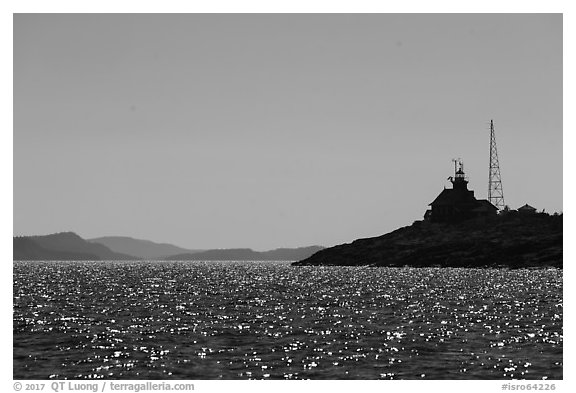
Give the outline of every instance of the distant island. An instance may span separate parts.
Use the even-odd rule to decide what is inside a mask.
[[[460,222],[442,222],[420,221],[381,236],[357,240],[351,243],[324,249],[302,260],[292,264],[296,266],[340,266],[449,267],[507,267],[512,268],[563,267],[563,215],[531,212],[512,211],[493,216],[471,219]]]
[[[311,247],[291,248],[281,248],[273,250],[260,252],[248,248],[230,249],[221,249],[209,250],[197,253],[193,253],[175,255],[165,258],[169,260],[204,260],[208,261],[215,260],[257,260],[261,261],[268,260],[274,260],[297,261],[307,257],[323,249],[323,247],[317,246],[309,246]]]
[[[273,250],[260,252],[245,248],[235,249],[191,250],[164,243],[159,243],[127,237],[105,237],[86,240],[73,232],[62,232],[43,236],[21,236],[13,237],[13,260],[96,260],[109,260],[113,261],[128,260],[179,260],[190,261],[197,260],[216,261],[220,260],[279,261],[295,261],[305,258],[324,248],[317,246],[294,248],[281,248]]]
[[[170,256],[178,254],[193,253],[201,252],[206,250],[188,249],[165,243],[158,243],[147,240],[142,240],[124,236],[109,236],[105,237],[87,239],[88,242],[101,244],[113,251],[119,253],[127,254],[140,259],[163,259]]]
[[[13,260],[129,260],[138,259],[133,256],[114,252],[102,244],[88,242],[73,232],[63,232],[59,233],[41,236],[25,236],[13,237]]]

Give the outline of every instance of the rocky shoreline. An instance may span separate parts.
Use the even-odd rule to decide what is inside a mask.
[[[470,220],[455,224],[420,221],[378,237],[357,240],[351,243],[324,249],[303,260],[293,263],[296,266],[345,266],[436,267],[461,267],[554,268],[563,268],[563,214],[550,215],[543,213],[525,214],[512,212],[494,217]]]

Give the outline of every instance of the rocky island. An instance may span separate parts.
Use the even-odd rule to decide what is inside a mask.
[[[454,175],[448,178],[452,184],[452,188],[444,188],[436,198],[430,203],[423,220],[378,237],[357,240],[351,243],[324,249],[307,258],[293,264],[297,266],[310,265],[319,265],[439,267],[508,267],[512,268],[563,267],[563,214],[536,213],[536,209],[527,204],[516,210],[511,210],[506,206],[501,210],[488,200],[475,198],[473,190],[468,190],[468,180],[464,172],[463,162],[459,160],[454,160]],[[501,192],[499,201],[503,206],[503,197]]]
[[[467,220],[457,223],[420,221],[381,236],[357,240],[351,243],[324,249],[305,259],[292,264],[298,266],[323,265],[348,266],[471,267],[507,267],[512,268],[563,267],[563,214],[527,213],[513,211],[493,216]]]

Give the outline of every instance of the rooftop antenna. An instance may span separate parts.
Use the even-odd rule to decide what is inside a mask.
[[[488,201],[494,205],[499,211],[503,210],[505,206],[500,170],[494,129],[493,120],[490,121],[490,154],[489,177],[488,197]]]

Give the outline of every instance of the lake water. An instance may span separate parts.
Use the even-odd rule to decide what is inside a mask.
[[[563,323],[562,270],[541,270],[333,267],[292,267],[289,263],[267,262],[14,262],[14,379],[83,378],[160,379],[563,379]]]

